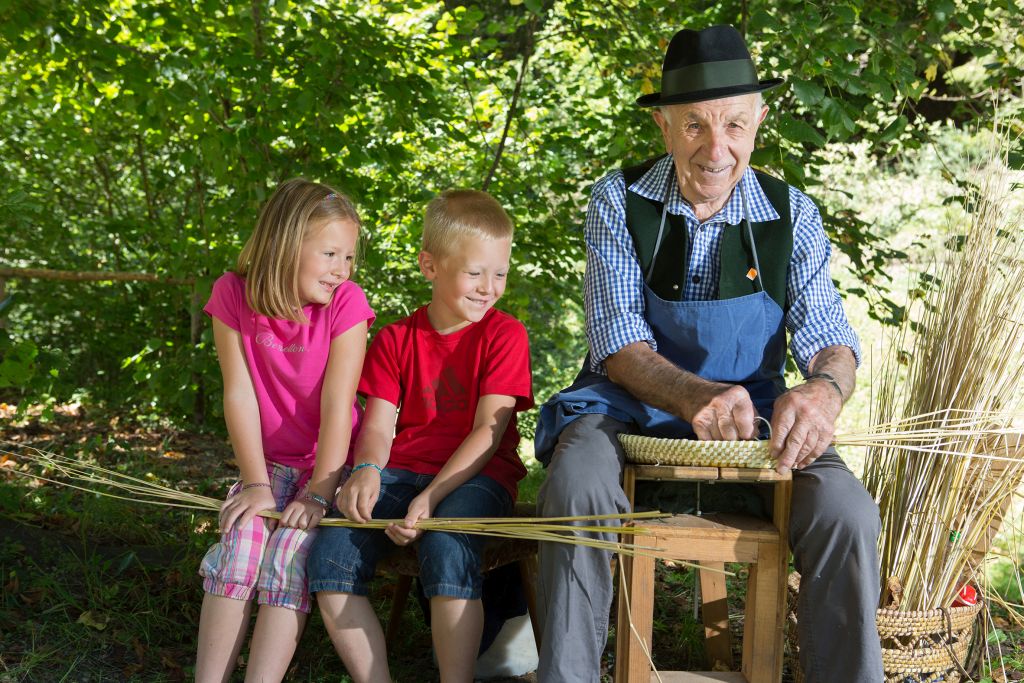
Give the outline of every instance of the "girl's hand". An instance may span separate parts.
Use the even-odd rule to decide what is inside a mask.
[[[386,535],[397,545],[404,546],[411,544],[421,536],[423,531],[414,527],[419,520],[431,518],[432,514],[433,504],[428,493],[425,491],[411,501],[402,525],[390,524],[385,530]]]
[[[290,503],[281,514],[280,524],[285,527],[290,527],[305,530],[315,527],[327,512],[318,502],[304,498],[297,498]]]
[[[364,467],[351,475],[340,491],[335,502],[338,509],[350,520],[360,523],[364,523],[372,519],[372,512],[379,497],[381,481],[379,472],[374,467]]]
[[[270,488],[266,486],[245,489],[227,499],[221,507],[219,518],[221,532],[226,532],[232,529],[240,529],[246,526],[259,512],[267,510],[276,511],[276,502]],[[266,520],[272,525],[276,520]]]

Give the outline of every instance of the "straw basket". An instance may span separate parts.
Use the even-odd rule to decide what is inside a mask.
[[[982,606],[980,602],[974,606],[915,611],[907,611],[896,609],[878,609],[876,615],[877,627],[881,643],[885,683],[957,683],[970,680],[964,669],[974,630]],[[803,683],[804,678],[799,662],[796,609],[798,596],[799,576],[793,572],[788,579],[790,602],[787,627],[788,661],[795,683]]]
[[[622,444],[628,461],[643,464],[721,467],[774,468],[776,463],[770,457],[769,441],[705,441],[686,439],[659,438],[627,434],[618,434],[619,439]]]

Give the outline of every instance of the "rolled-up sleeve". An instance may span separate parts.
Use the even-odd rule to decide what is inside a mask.
[[[787,281],[787,297],[790,303],[785,323],[791,335],[790,349],[800,371],[806,376],[810,359],[827,346],[846,346],[851,349],[859,367],[861,354],[858,336],[849,323],[843,307],[841,298],[832,281],[829,268],[831,246],[824,231],[818,209],[807,196],[791,187],[790,196],[793,218],[794,248]]]
[[[590,349],[592,370],[604,373],[604,360],[625,346],[640,341],[648,343],[656,351],[656,345],[651,328],[644,318],[645,308],[643,289],[643,277],[625,221],[625,182],[621,171],[616,171],[598,181],[593,188],[586,218],[584,233],[587,255],[584,283],[584,302],[586,317],[586,332]]]

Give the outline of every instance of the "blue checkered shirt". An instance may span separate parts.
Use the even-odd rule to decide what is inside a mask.
[[[604,359],[628,344],[643,341],[658,350],[652,331],[645,318],[644,279],[626,224],[625,183],[623,173],[617,169],[595,183],[585,221],[587,257],[584,290],[587,334],[593,370],[604,373]],[[790,334],[790,350],[801,372],[806,376],[810,359],[825,346],[840,345],[850,347],[860,365],[860,349],[857,335],[850,326],[829,273],[830,246],[817,207],[805,194],[790,186],[790,197],[794,244],[785,293],[790,306],[784,322]],[[739,192],[734,191],[724,207],[707,221],[700,222],[677,188],[672,157],[667,155],[631,186],[631,190],[644,197],[662,202],[671,176],[668,213],[684,217],[691,246],[691,261],[682,299],[686,301],[717,300],[722,231],[740,226],[744,208]],[[736,189],[746,188],[751,222],[763,222],[780,218],[757,181],[753,171],[748,168]]]

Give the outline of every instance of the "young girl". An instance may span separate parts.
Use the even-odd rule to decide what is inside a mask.
[[[351,280],[361,223],[349,199],[327,186],[296,178],[280,185],[263,209],[255,230],[239,255],[236,270],[218,278],[204,311],[212,317],[215,343],[224,381],[224,414],[240,474],[220,512],[221,540],[208,551],[200,570],[206,591],[200,621],[196,681],[226,681],[234,669],[247,629],[254,594],[260,604],[246,672],[246,681],[280,681],[287,670],[311,607],[304,564],[319,521],[329,511],[360,415],[354,395],[364,356],[368,329],[375,317],[361,289]],[[282,511],[279,524],[256,515],[263,510]]]

